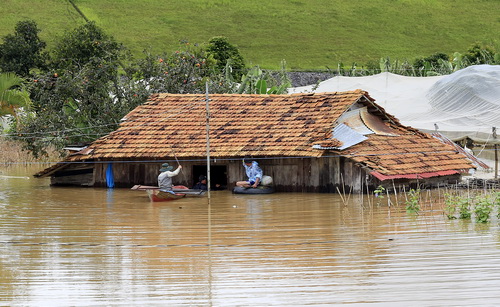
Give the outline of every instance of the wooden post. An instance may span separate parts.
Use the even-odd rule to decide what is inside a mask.
[[[493,137],[495,143],[494,144],[494,148],[495,164],[494,169],[495,167],[495,173],[494,178],[497,179],[498,179],[498,162],[499,164],[498,157],[498,147],[497,142],[496,144],[497,138],[496,127],[492,127],[492,131]]]

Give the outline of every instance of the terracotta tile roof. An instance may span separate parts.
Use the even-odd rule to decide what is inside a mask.
[[[224,94],[210,95],[210,155],[215,158],[252,156],[257,157],[314,157],[343,155],[375,172],[388,176],[459,171],[465,170],[473,167],[471,163],[451,146],[413,128],[402,126],[396,118],[386,113],[365,91],[357,90],[346,92],[281,95],[250,95]],[[91,144],[85,153],[70,156],[64,161],[99,160],[150,160],[173,159],[174,153],[178,158],[204,157],[206,153],[206,106],[205,95],[185,94],[155,94],[147,102],[127,114],[119,129]],[[337,119],[348,110],[365,107],[366,111],[360,113],[367,126],[381,133],[365,135],[367,139],[342,151],[330,149],[341,146],[343,142],[332,138],[332,131]]]
[[[211,156],[220,157],[265,156],[269,157],[314,156],[321,156],[323,152],[312,148],[313,143],[331,138],[331,132],[335,120],[361,97],[368,102],[364,92],[358,91],[335,93],[280,95],[242,95],[228,94],[210,95],[210,140]],[[128,114],[118,130],[98,140],[91,145],[93,151],[88,155],[79,157],[86,159],[161,159],[172,156],[172,147],[178,157],[200,157],[206,154],[206,108],[205,95],[158,94],[151,97],[149,101]]]
[[[418,132],[411,128],[401,126],[394,129],[400,136],[374,135],[368,136],[368,139],[361,143],[342,151],[342,154],[363,165],[367,166],[373,171],[395,178],[399,175],[437,173],[433,176],[439,176],[438,172],[449,171],[464,172],[474,167],[470,161],[453,147],[443,143],[429,135]]]

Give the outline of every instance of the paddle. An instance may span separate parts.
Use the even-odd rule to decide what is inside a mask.
[[[180,163],[177,157],[172,145],[170,145],[170,147],[175,159],[179,166],[180,166]],[[182,168],[181,167],[181,172],[183,176],[184,181],[188,182],[187,181],[185,175]]]

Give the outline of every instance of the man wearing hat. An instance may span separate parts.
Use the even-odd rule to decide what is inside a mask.
[[[259,184],[261,180],[263,175],[263,171],[262,170],[259,166],[257,162],[249,158],[245,158],[243,161],[243,165],[245,169],[246,173],[248,177],[248,181],[240,181],[236,182],[236,186],[241,187],[248,188],[253,187],[251,188],[256,188]]]
[[[160,188],[161,191],[170,192],[172,191],[172,177],[173,177],[179,174],[179,173],[182,168],[181,164],[178,167],[175,171],[171,171],[173,170],[173,166],[169,165],[169,163],[163,163],[160,169],[160,174],[158,177],[158,184]]]

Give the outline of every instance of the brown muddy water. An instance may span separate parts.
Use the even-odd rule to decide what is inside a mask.
[[[270,195],[234,195],[227,191],[212,192],[210,204],[206,198],[188,198],[166,203],[151,203],[144,192],[123,189],[61,188],[50,187],[48,181],[28,177],[41,168],[3,167],[0,174],[0,305],[7,306],[329,306],[342,304],[360,306],[492,306],[500,304],[500,228],[497,218],[485,225],[473,221],[447,220],[438,204],[427,206],[419,216],[406,214],[403,205],[390,207],[367,202],[366,196],[353,195],[346,206],[338,195],[324,194],[277,193]]]

